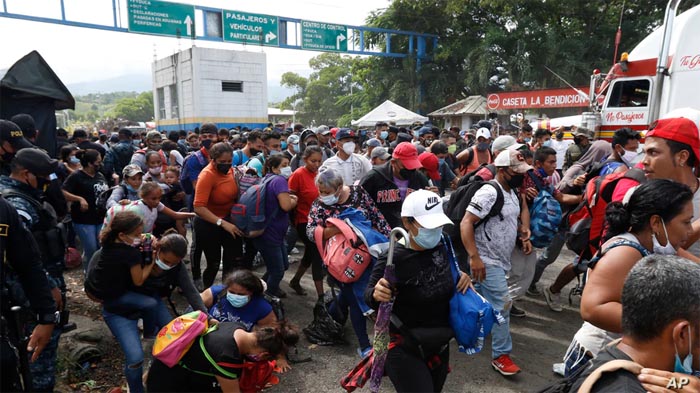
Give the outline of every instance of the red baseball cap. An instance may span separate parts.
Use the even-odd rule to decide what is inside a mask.
[[[417,169],[422,167],[421,163],[418,159],[417,149],[416,146],[409,142],[402,142],[397,145],[393,152],[392,157],[401,161],[401,162],[406,169],[411,170]]]
[[[659,119],[653,129],[647,133],[645,137],[655,137],[674,141],[688,145],[692,148],[696,158],[700,158],[700,136],[698,130],[698,128],[693,121],[687,118],[678,117],[678,118]]]
[[[438,168],[439,168],[439,161],[436,155],[429,152],[424,152],[418,156],[418,159],[428,174],[431,180],[439,181],[441,178]]]

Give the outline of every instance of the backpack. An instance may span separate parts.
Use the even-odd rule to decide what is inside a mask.
[[[106,190],[101,192],[97,197],[95,203],[97,210],[103,214],[107,211],[107,202],[114,190],[121,187],[123,192],[124,198],[126,198],[128,194],[128,190],[125,184],[119,184],[119,185],[111,187]]]
[[[485,338],[490,334],[494,324],[502,325],[506,321],[493,307],[488,301],[470,286],[465,293],[455,292],[450,301],[450,310],[449,321],[458,344],[459,351],[470,355],[479,353],[483,347]],[[452,244],[448,237],[443,237],[443,243],[450,263],[452,275],[456,285],[459,280],[459,274],[460,270]]]
[[[193,195],[195,190],[190,179],[189,161],[195,156],[199,164],[203,167],[207,165],[204,155],[200,151],[196,151],[187,155],[184,160],[183,163],[179,179],[182,188],[184,192],[188,195]]]
[[[208,315],[198,310],[177,317],[166,325],[160,330],[154,343],[152,353],[154,357],[162,362],[167,366],[171,368],[180,362],[180,361],[190,348],[198,336],[202,335],[209,331],[208,324]]]
[[[324,227],[318,225],[314,232],[314,238],[320,255],[330,274],[337,280],[342,283],[351,283],[359,280],[363,273],[371,263],[371,257],[366,245],[357,236],[350,226],[343,220],[335,218],[328,218],[325,223],[336,227],[342,232],[331,237],[323,245],[323,233]]]
[[[538,176],[529,170],[528,174],[534,182],[539,193],[534,199],[530,208],[530,216],[531,242],[533,247],[540,248],[547,247],[557,233],[562,220],[562,211],[560,203],[553,197],[551,187],[545,187],[542,183]]]
[[[624,178],[635,180],[641,184],[647,181],[643,171],[637,168],[632,168],[624,172],[612,173],[607,175],[595,177],[588,182],[584,191],[584,197],[582,201],[567,217],[569,230],[566,235],[566,243],[568,248],[579,255],[583,259],[590,260],[598,250],[605,231],[605,211],[612,198],[617,183]]]
[[[478,172],[485,168],[490,171],[491,175],[492,175],[491,179],[495,178],[496,173],[496,169],[495,165],[491,164],[481,164],[478,168],[466,174],[460,179],[458,183],[458,187],[462,186],[474,181],[486,181],[486,179],[483,179],[481,176],[477,175]]]
[[[251,187],[255,185],[259,184],[262,179],[258,175],[256,170],[245,165],[240,165],[233,168],[234,179],[237,184],[239,192],[239,198]]]
[[[578,393],[589,393],[605,372],[614,372],[621,369],[626,370],[636,375],[640,374],[643,367],[637,363],[632,361],[621,359],[615,359],[607,362],[601,365],[588,375],[579,388]],[[580,367],[576,372],[552,384],[537,391],[537,393],[569,393],[578,380],[588,367]]]
[[[457,188],[450,196],[448,204],[443,203],[444,212],[449,217],[453,224],[444,227],[444,232],[451,240],[455,248],[459,260],[466,260],[467,254],[461,239],[460,224],[475,193],[483,186],[487,185],[495,188],[497,193],[496,201],[489,212],[485,217],[475,224],[474,228],[486,223],[493,217],[497,216],[503,221],[501,213],[504,203],[504,196],[501,187],[493,181],[484,182],[475,178],[475,180]],[[489,241],[491,240],[487,232],[485,232],[486,237]]]
[[[261,236],[270,222],[276,215],[279,208],[278,203],[274,202],[276,208],[270,216],[266,216],[266,206],[267,186],[276,176],[266,176],[261,182],[250,187],[241,196],[238,203],[233,205],[231,209],[231,217],[232,223],[242,231],[246,237],[253,238]]]

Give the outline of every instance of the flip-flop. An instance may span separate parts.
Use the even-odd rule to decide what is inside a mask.
[[[306,296],[308,294],[307,293],[301,286],[299,282],[291,281],[290,281],[289,285],[292,290],[298,295],[302,296]]]

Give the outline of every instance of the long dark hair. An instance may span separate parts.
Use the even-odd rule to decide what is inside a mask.
[[[187,250],[188,244],[186,238],[181,235],[173,228],[172,228],[165,231],[163,236],[158,240],[159,248],[159,252],[172,253],[179,258],[184,258],[187,254]]]
[[[268,352],[270,360],[281,354],[287,354],[289,347],[296,345],[299,340],[299,334],[297,328],[289,323],[285,320],[281,320],[272,326],[256,327],[254,331],[258,346]]]
[[[664,179],[648,180],[635,190],[626,205],[616,202],[608,205],[605,218],[608,230],[605,240],[626,232],[638,233],[649,227],[649,221],[652,216],[658,215],[667,223],[681,213],[686,204],[692,201],[693,195],[689,187],[684,184]]]
[[[129,211],[123,211],[114,215],[108,226],[103,229],[100,234],[100,241],[103,246],[115,243],[120,233],[129,233],[134,231],[139,225],[143,225],[143,219],[136,213]]]
[[[236,284],[241,286],[252,293],[252,296],[258,296],[263,294],[264,289],[261,280],[249,270],[244,269],[240,269],[235,271],[226,277],[223,281],[225,288],[224,290],[234,284]]]
[[[284,160],[288,158],[282,154],[277,154],[275,155],[269,156],[266,160],[263,173],[265,174],[272,173],[272,169],[275,168],[279,167]]]

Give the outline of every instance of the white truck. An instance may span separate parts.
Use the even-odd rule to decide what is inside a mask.
[[[694,7],[680,15],[676,16],[679,0],[670,0],[665,15],[664,24],[641,41],[629,54],[623,53],[619,62],[614,65],[607,74],[602,74],[596,69],[591,77],[590,90],[588,97],[590,103],[589,110],[580,115],[549,119],[549,128],[554,129],[563,126],[582,126],[596,131],[598,138],[610,139],[614,131],[623,127],[644,131],[656,120],[666,116],[670,113],[694,113],[689,109],[700,110],[700,5]],[[693,119],[697,124],[700,119]]]

